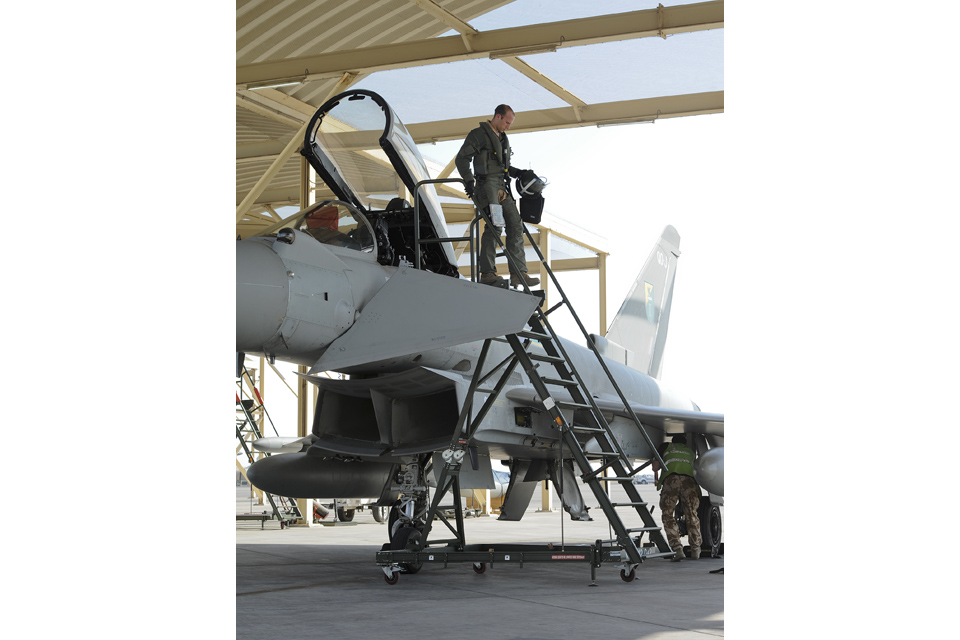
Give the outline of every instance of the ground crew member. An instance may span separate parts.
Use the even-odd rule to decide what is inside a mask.
[[[493,118],[482,123],[468,134],[455,160],[456,167],[465,184],[466,194],[473,199],[478,209],[489,211],[489,205],[501,205],[506,235],[505,249],[511,274],[510,281],[512,287],[523,282],[528,286],[537,285],[540,279],[528,276],[523,243],[523,225],[515,201],[510,192],[509,179],[519,175],[520,171],[510,165],[511,151],[505,131],[509,129],[515,117],[514,111],[508,105],[502,104],[496,107]],[[480,282],[486,284],[498,284],[503,281],[497,276],[495,263],[497,243],[502,231],[499,226],[486,224],[482,235],[479,259]],[[474,168],[471,173],[471,160]]]
[[[657,450],[666,465],[663,475],[657,478],[656,485],[661,491],[660,501],[661,517],[668,543],[675,553],[671,561],[679,561],[685,558],[682,545],[679,539],[679,529],[675,516],[675,509],[679,500],[686,518],[687,529],[692,559],[699,559],[702,540],[698,511],[699,507],[700,489],[693,476],[693,466],[696,453],[686,445],[686,437],[681,434],[673,436],[671,443],[663,443]],[[652,465],[656,478],[661,467],[655,459]]]

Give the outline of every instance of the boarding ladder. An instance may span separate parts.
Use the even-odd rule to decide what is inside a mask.
[[[646,465],[635,467],[623,450],[551,325],[547,316],[565,307],[574,319],[605,375],[623,403],[624,413],[632,419],[661,467],[665,465],[649,435],[630,405],[579,318],[544,256],[524,224],[524,232],[560,298],[560,302],[544,312],[540,305],[528,321],[528,329],[502,338],[490,338],[485,341],[449,448],[441,454],[443,465],[418,548],[445,544],[457,549],[465,549],[462,509],[459,498],[459,471],[472,455],[468,444],[516,367],[522,367],[560,432],[562,445],[557,469],[562,479],[563,449],[569,452],[581,473],[580,478],[592,491],[612,529],[615,537],[597,541],[597,558],[619,559],[624,580],[632,580],[636,567],[646,559],[674,554],[632,480]],[[514,353],[486,374],[481,374],[492,340],[506,341]],[[428,540],[435,517],[457,537],[445,540]],[[633,509],[640,516],[643,527],[626,528],[617,510],[622,508]],[[628,496],[628,502],[614,503],[606,489],[609,482],[618,482]],[[456,529],[442,512],[452,507],[439,504],[449,492],[453,495]],[[471,420],[474,393],[488,393],[485,403]],[[600,453],[586,452],[580,439],[594,437]],[[552,364],[557,377],[542,375],[539,370],[541,363]],[[502,369],[503,373],[492,389],[479,388]],[[498,237],[499,253],[511,261]],[[542,346],[543,353],[530,350],[534,341]],[[563,414],[562,409],[572,410],[572,422]],[[479,215],[490,225],[486,212],[478,210]],[[523,290],[528,294],[534,293],[522,282]],[[643,534],[648,534],[649,543],[643,544]],[[476,225],[471,223],[471,237],[475,232]],[[522,271],[517,264],[512,271]]]
[[[246,456],[248,463],[252,464],[255,459],[250,445],[253,441],[262,437],[262,430],[258,423],[258,418],[265,418],[273,428],[274,434],[278,435],[248,368],[242,366],[241,377],[237,379],[238,390],[236,396],[236,435],[239,442],[237,454],[242,450]],[[281,528],[285,528],[287,524],[302,517],[294,499],[262,492],[269,503],[274,517],[280,522]],[[244,377],[249,385],[254,397],[248,397],[243,387]],[[237,520],[249,519],[238,513]],[[263,519],[257,516],[253,519]]]

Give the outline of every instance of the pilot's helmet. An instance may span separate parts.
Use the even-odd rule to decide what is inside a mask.
[[[516,181],[516,187],[521,196],[532,196],[540,194],[546,185],[546,181],[542,178],[538,176],[531,170],[524,170],[519,175]]]

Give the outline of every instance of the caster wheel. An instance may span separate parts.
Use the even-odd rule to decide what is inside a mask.
[[[632,569],[628,574],[623,568],[620,572],[621,579],[625,582],[632,582],[635,578],[635,569]]]
[[[384,578],[387,584],[392,585],[396,584],[398,581],[400,576],[399,572],[393,572],[390,576],[384,575]]]
[[[486,568],[486,564],[481,562],[482,563],[473,563],[473,570],[478,574],[482,574],[485,572]]]

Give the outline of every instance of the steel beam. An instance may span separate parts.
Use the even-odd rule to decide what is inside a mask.
[[[269,83],[288,82],[306,82],[337,77],[346,72],[365,73],[471,59],[520,55],[532,51],[577,46],[722,28],[724,24],[724,0],[713,1],[502,29],[356,49],[236,66],[236,82],[239,90]]]

